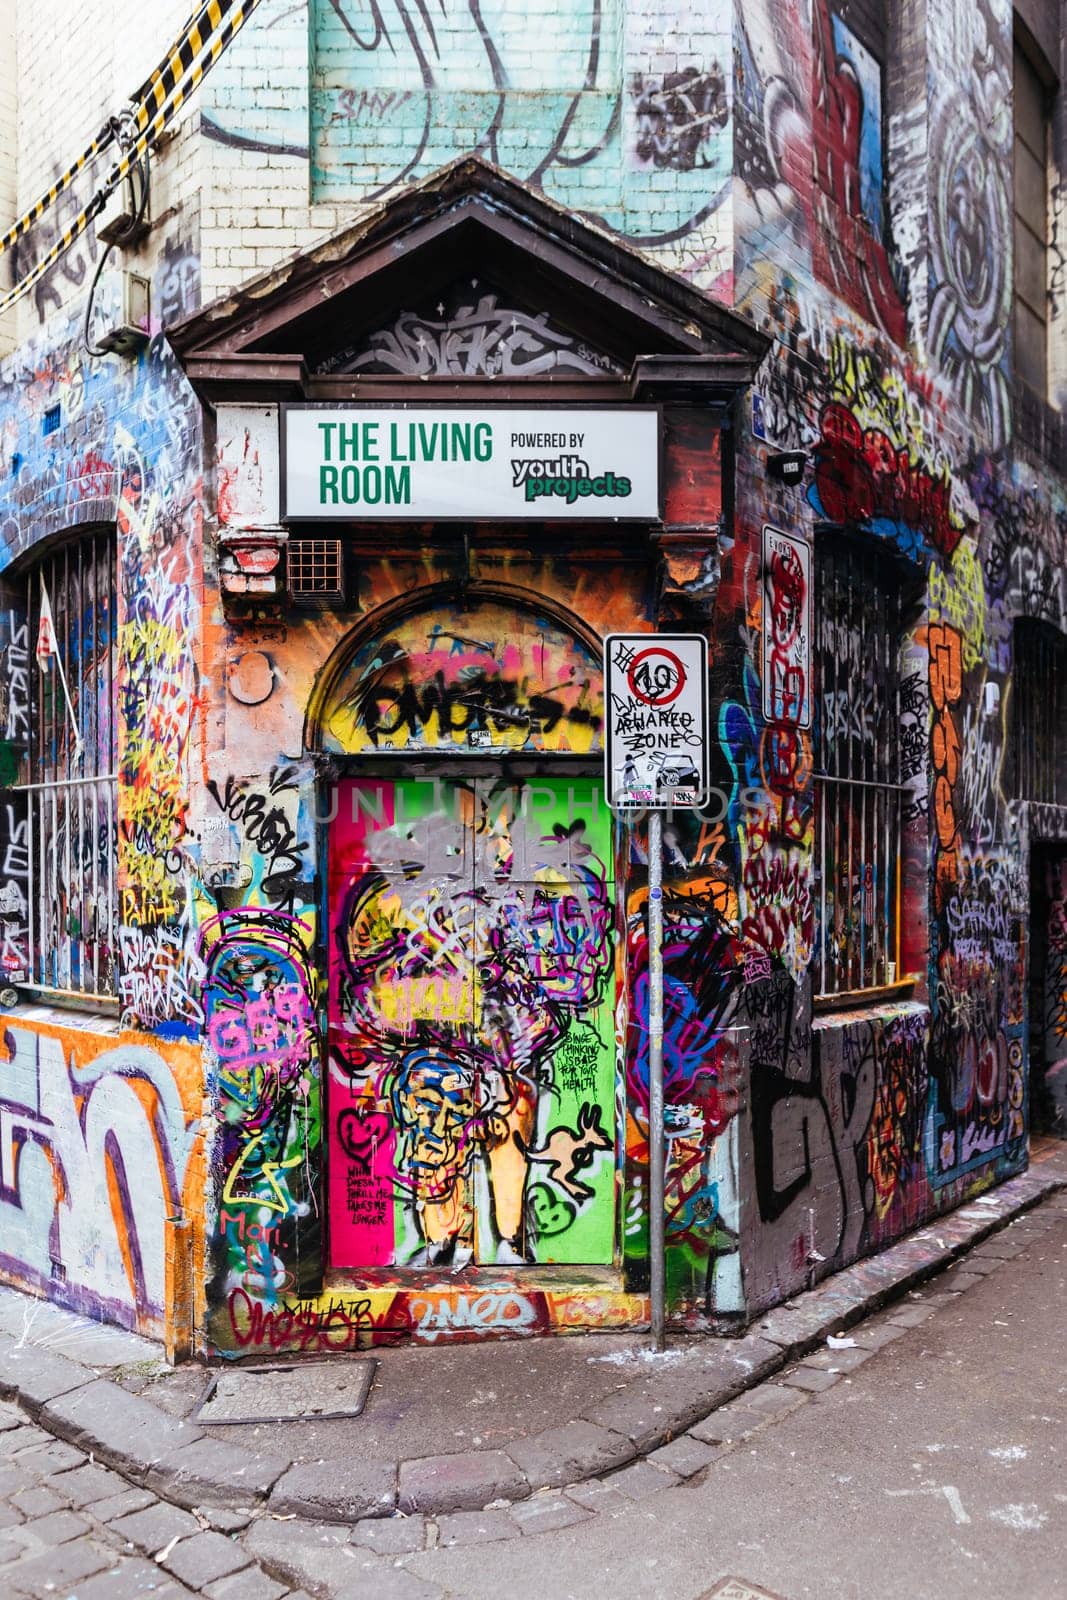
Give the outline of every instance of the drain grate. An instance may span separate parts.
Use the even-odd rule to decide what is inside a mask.
[[[781,1598],[762,1588],[735,1577],[727,1577],[702,1595],[698,1600],[781,1600]]]
[[[251,1367],[222,1371],[212,1377],[194,1415],[195,1420],[205,1425],[308,1421],[356,1417],[362,1413],[378,1363],[374,1359],[340,1362],[296,1363],[287,1366]]]

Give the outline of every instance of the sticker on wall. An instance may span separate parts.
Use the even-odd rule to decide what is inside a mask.
[[[763,714],[767,722],[807,729],[811,724],[811,556],[808,544],[767,524],[763,529],[763,616],[762,620]]]

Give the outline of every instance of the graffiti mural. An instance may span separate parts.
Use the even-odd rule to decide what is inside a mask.
[[[84,1314],[110,1319],[160,1335],[166,1302],[165,1236],[167,1219],[187,1210],[196,1216],[197,1120],[193,1112],[198,1076],[197,1056],[188,1045],[167,1045],[163,1051],[144,1039],[100,1049],[100,1041],[75,1030],[28,1028],[9,1018],[3,1025],[0,1052],[0,1273]]]
[[[501,1338],[527,1338],[555,1331],[601,1331],[626,1328],[649,1320],[648,1298],[589,1283],[588,1275],[576,1270],[569,1284],[566,1272],[556,1271],[552,1289],[494,1285],[473,1289],[444,1275],[420,1289],[371,1286],[356,1293],[347,1290],[305,1298],[282,1296],[276,1305],[267,1307],[244,1290],[235,1290],[229,1299],[227,1323],[220,1339],[221,1353],[230,1356],[268,1356],[282,1352],[320,1356],[409,1342],[437,1348]]]
[[[97,817],[71,818],[70,861],[84,869],[58,874],[42,900],[58,923],[112,928],[101,908],[108,898],[117,898],[111,942],[101,939],[97,962],[106,985],[120,996],[125,1024],[169,1037],[192,1035],[200,1020],[194,972],[185,959],[190,920],[182,854],[187,832],[189,742],[196,700],[194,653],[202,512],[199,410],[177,367],[158,320],[188,311],[197,291],[195,262],[187,245],[174,237],[163,242],[151,285],[155,320],[149,345],[139,363],[93,363],[80,348],[80,317],[51,319],[47,333],[20,347],[0,373],[0,413],[12,471],[5,484],[0,565],[24,554],[35,539],[58,532],[76,533],[80,524],[115,524],[118,538],[118,612],[72,618],[71,645],[87,654],[79,667],[81,727],[89,738],[107,722],[93,714],[111,651],[115,662],[118,789],[117,819],[99,794]],[[82,883],[93,880],[93,853],[100,906],[82,894]],[[9,714],[20,717],[19,702],[9,697]],[[55,855],[55,864],[68,859],[65,847]],[[45,413],[57,424],[44,433]],[[117,829],[117,856],[110,830]]]
[[[719,214],[728,214],[730,163],[730,26],[727,8],[713,7],[694,30],[683,6],[656,20],[635,13],[621,0],[567,0],[541,37],[503,11],[470,4],[433,16],[388,2],[367,15],[354,0],[313,0],[305,9],[276,0],[236,42],[205,87],[206,135],[235,153],[254,150],[307,165],[313,200],[375,202],[465,154],[476,153],[560,203],[586,215],[702,282],[729,279],[729,229],[719,229]],[[255,88],[270,70],[309,56],[309,87],[276,103]],[[664,49],[664,28],[686,37],[684,48]]]
[[[675,1292],[693,1300],[707,1315],[733,1313],[742,1307],[736,1153],[730,1130],[742,1096],[740,1047],[730,1028],[738,982],[737,897],[723,854],[723,828],[683,813],[668,823],[664,877],[664,1085],[666,1141],[665,1186],[667,1271]],[[641,837],[631,836],[630,887],[627,902],[628,1031],[627,1036],[626,1214],[627,1248],[635,1263],[647,1263],[648,1237],[647,1171],[649,1143],[648,928],[647,860]]]
[[[831,13],[829,0],[814,0],[812,9],[813,43],[812,137],[814,152],[811,231],[814,270],[819,279],[899,344],[904,343],[905,317],[901,293],[892,271],[884,240],[881,68],[840,16]]]
[[[1042,1087],[1046,1102],[1046,1115],[1051,1126],[1059,1132],[1067,1125],[1067,859],[1052,854],[1044,863],[1044,888],[1047,906],[1040,989],[1042,1013],[1031,1023],[1040,1040]],[[1040,944],[1040,932],[1034,929],[1031,936]]]
[[[906,552],[921,560],[931,551],[950,559],[969,524],[969,505],[955,480],[922,398],[878,355],[856,350],[849,340],[834,338],[829,345],[827,371],[829,398],[820,413],[814,480],[808,495],[816,513],[834,523],[866,526],[881,536],[894,537]]]
[[[615,1151],[611,820],[591,780],[540,779],[521,789],[501,784],[355,780],[341,784],[330,854],[331,957],[329,1118],[332,1262],[345,1266],[610,1261],[613,1252]]]
[[[322,371],[415,377],[450,376],[517,378],[556,374],[618,374],[622,369],[610,358],[552,322],[546,312],[532,314],[500,301],[499,292],[474,279],[456,286],[425,311],[402,311],[389,326],[375,331],[361,345],[334,352],[323,364]]]
[[[959,712],[966,685],[961,634],[948,623],[931,623],[928,628],[930,697],[934,715],[931,742],[933,844],[932,871],[934,922],[931,956],[937,974],[932,995],[930,1067],[935,1092],[931,1100],[929,1144],[932,1182],[940,1185],[1003,1150],[1022,1136],[1022,935],[1017,908],[1019,899],[1010,862],[977,854],[961,826],[961,742]]]
[[[422,613],[398,623],[384,640],[379,638],[357,651],[334,686],[321,720],[324,749],[347,753],[437,749],[475,753],[482,750],[588,753],[600,751],[603,714],[600,655],[546,617],[538,617],[488,601],[453,612],[447,620]]]
[[[8,791],[0,801],[0,975],[4,982],[17,981],[30,971],[29,830],[28,810],[24,797]],[[30,733],[29,624],[21,603],[0,610],[0,788],[7,790],[22,777],[29,750]]]
[[[1011,408],[1007,368],[1012,295],[1011,254],[1005,246],[1013,228],[1009,181],[1013,161],[1011,12],[999,13],[994,0],[980,0],[972,7],[961,9],[952,41],[953,52],[932,111],[929,143],[930,235],[928,339],[932,358],[948,379],[964,414],[982,427],[993,449],[1002,448],[1011,433]]]
[[[205,1030],[216,1121],[212,1169],[216,1197],[211,1255],[215,1270],[207,1292],[216,1313],[237,1294],[260,1306],[275,1307],[286,1293],[300,1293],[318,1280],[320,1269],[317,1206],[319,1115],[318,1045],[310,955],[312,930],[298,918],[273,910],[245,907],[210,919],[200,929]]]

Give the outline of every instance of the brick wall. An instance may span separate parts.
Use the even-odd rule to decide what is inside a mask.
[[[727,0],[714,0],[698,12],[661,1],[650,10],[616,0],[600,9],[550,0],[476,24],[473,12],[460,8],[406,34],[394,20],[378,34],[365,28],[355,5],[266,0],[204,89],[204,131],[211,144],[213,195],[205,200],[202,242],[206,298],[273,264],[353,215],[357,206],[381,200],[448,161],[475,150],[560,203],[597,221],[631,244],[704,285],[730,285],[730,21]]]
[[[24,0],[18,9],[16,152],[18,210],[24,210],[83,151],[108,118],[123,107],[177,37],[190,12],[185,0],[159,0],[149,7],[131,0],[97,1],[71,9],[63,0]],[[51,317],[82,301],[101,252],[92,224],[62,260],[15,309],[17,338],[29,338]],[[179,117],[179,131],[155,162],[153,214],[158,217],[194,199],[200,173],[193,146],[198,113],[195,98]],[[49,210],[13,254],[13,269],[18,277],[27,272],[78,214],[116,158],[113,145]],[[128,265],[150,271],[160,256],[159,229],[143,246],[125,258]],[[114,254],[110,264],[117,267],[121,258]],[[4,0],[14,13],[16,0]]]
[[[17,161],[16,122],[17,107],[16,92],[17,73],[16,0],[0,0],[0,231],[4,231],[13,221],[16,213],[18,168]],[[8,313],[0,318],[0,355],[6,354],[11,347],[15,336],[14,315]],[[7,266],[0,270],[0,294],[4,291],[10,280]]]

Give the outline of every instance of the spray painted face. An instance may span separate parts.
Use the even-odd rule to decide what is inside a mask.
[[[529,1224],[536,1238],[543,1239],[557,1236],[566,1232],[573,1222],[577,1211],[576,1205],[555,1192],[549,1185],[542,1183],[532,1183],[528,1186],[526,1200]]]
[[[477,1140],[471,1078],[458,1062],[421,1053],[409,1057],[401,1070],[391,1098],[397,1126],[406,1137],[411,1175],[418,1192],[439,1201],[452,1193],[459,1178],[467,1172]]]

